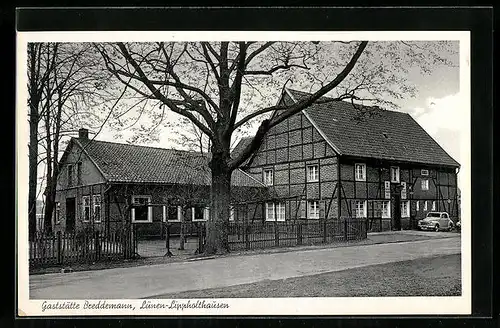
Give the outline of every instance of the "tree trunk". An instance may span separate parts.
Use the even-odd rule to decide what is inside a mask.
[[[185,248],[185,219],[187,208],[185,208],[183,207],[181,211],[181,216],[179,241],[179,246],[178,250],[184,250]]]
[[[228,237],[228,230],[230,210],[231,172],[228,167],[227,162],[222,153],[213,153],[211,164],[212,177],[211,190],[211,196],[210,217],[207,223],[207,233],[205,249],[205,254],[223,254],[229,252]]]
[[[36,232],[36,199],[37,185],[38,147],[38,110],[33,101],[30,107],[30,115],[29,124],[30,130],[29,153],[29,179],[28,202],[28,211],[29,233],[29,240],[34,240]]]

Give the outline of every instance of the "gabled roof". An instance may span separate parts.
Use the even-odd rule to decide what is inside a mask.
[[[153,147],[117,143],[77,138],[72,138],[71,142],[82,148],[101,172],[108,182],[122,183],[145,183],[178,184],[211,185],[211,174],[208,164],[211,154]],[[262,183],[237,168],[232,175],[232,186],[265,187]]]
[[[248,144],[250,144],[253,138],[251,137],[245,137],[240,140],[231,153],[231,158],[233,158],[233,159],[239,156],[240,154],[245,148]],[[243,166],[248,163],[251,157],[250,155],[240,166]]]
[[[303,111],[306,116],[325,138],[327,142],[334,146],[339,154],[356,157],[372,158],[397,161],[456,167],[461,166],[407,113],[385,110],[378,108],[358,105],[354,107],[351,102],[341,101],[328,101],[329,97],[322,97],[319,102],[310,106]],[[310,94],[294,90],[287,90],[294,100],[298,101]]]

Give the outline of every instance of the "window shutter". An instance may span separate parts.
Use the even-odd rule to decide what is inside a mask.
[[[177,220],[180,221],[181,221],[182,215],[182,211],[181,206],[177,206]]]
[[[390,199],[390,181],[385,181],[384,184],[384,193],[385,199]]]
[[[300,204],[300,218],[307,218],[307,205],[306,201],[301,201]]]
[[[401,192],[401,197],[402,199],[406,199],[407,197],[406,182],[401,182],[402,189]]]
[[[167,218],[166,207],[164,204],[162,207],[162,221],[165,222],[167,221]]]
[[[208,221],[209,215],[209,208],[207,207],[204,208],[203,219],[206,221]]]

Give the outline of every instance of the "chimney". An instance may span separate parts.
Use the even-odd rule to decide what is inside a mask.
[[[82,128],[80,128],[79,131],[79,139],[83,139],[87,140],[88,138],[88,129]]]

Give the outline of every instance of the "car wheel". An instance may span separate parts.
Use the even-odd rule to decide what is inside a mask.
[[[435,227],[435,231],[438,232],[439,232],[439,224],[436,224]]]
[[[452,231],[454,229],[454,225],[451,223],[450,222],[448,231]]]

